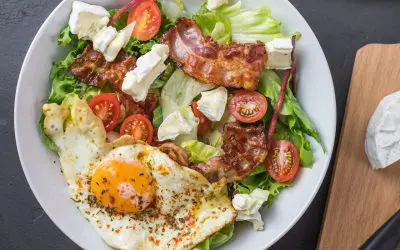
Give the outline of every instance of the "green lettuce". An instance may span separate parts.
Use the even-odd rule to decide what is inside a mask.
[[[301,107],[298,101],[289,87],[286,90],[283,104],[279,120],[284,124],[288,126],[291,131],[295,129],[299,130],[312,137],[318,142],[321,143],[321,139],[319,134],[308,116]],[[261,77],[260,84],[257,90],[261,93],[268,97],[271,102],[272,106],[275,106],[278,100],[282,79],[272,70],[267,70],[262,73]]]
[[[231,5],[224,5],[210,12],[206,7],[207,3],[206,1],[202,4],[198,13],[192,16],[201,29],[205,34],[211,36],[218,44],[228,44],[231,40],[235,42],[246,43],[260,41],[265,43],[279,37],[283,37],[281,29],[281,23],[272,17],[269,8],[265,6],[259,6],[256,10],[244,8],[242,8],[241,0]]]
[[[167,64],[167,67],[161,75],[151,84],[150,89],[153,90],[158,89],[163,87],[172,75],[174,72],[176,68],[174,63],[171,61],[170,60]]]
[[[119,31],[126,27],[127,25],[128,16],[128,12],[125,12],[119,16],[113,23],[112,26],[118,31]],[[114,16],[117,12],[120,9],[111,9],[107,12],[109,12],[110,16]]]
[[[197,130],[199,122],[199,120],[194,114],[190,106],[186,105],[182,106],[181,106],[179,110],[182,115],[186,121],[191,127],[192,128],[189,134],[182,134],[178,136],[175,140],[175,142],[179,145],[187,141],[193,140],[197,140]]]
[[[51,150],[58,153],[59,149],[58,147],[50,137],[48,137],[44,130],[44,119],[45,117],[43,113],[42,112],[39,122],[39,130],[41,137],[42,140],[45,145]]]
[[[76,35],[72,35],[68,27],[61,31],[58,41],[59,45],[64,47],[68,46],[72,49],[71,50],[64,59],[57,62],[53,64],[50,77],[52,80],[60,76],[62,76],[68,74],[67,70],[68,70],[69,66],[74,62],[79,54],[81,54],[85,47],[87,46],[88,42],[83,40],[78,39]]]
[[[185,8],[184,4],[182,0],[177,0],[174,2],[170,0],[161,0],[160,2],[162,13],[165,14],[166,17],[174,22],[175,22],[177,18],[182,17],[187,17],[189,16]]]
[[[230,185],[229,189],[231,194],[232,193],[237,190],[241,193],[246,194],[251,193],[254,189],[258,188],[269,191],[270,195],[269,194],[267,204],[272,204],[274,200],[279,194],[282,189],[286,188],[291,186],[291,182],[281,183],[274,181],[266,171],[264,165],[260,164],[249,176],[242,180],[234,183]]]
[[[230,22],[232,37],[232,41],[244,43],[249,42],[261,41],[265,43],[270,41],[278,37],[282,37],[283,35],[281,31],[281,23],[272,17],[269,8],[265,6],[260,6],[254,10],[250,9],[242,8],[241,1],[239,1],[232,5],[224,5],[216,9],[215,12],[222,16],[226,17]]]
[[[223,141],[222,133],[221,131],[217,129],[212,129],[214,130],[208,130],[203,137],[203,141],[210,145],[211,146],[218,148],[221,148]]]
[[[197,245],[194,249],[195,250],[207,250],[214,249],[224,244],[232,238],[234,230],[234,223],[231,223],[218,232],[216,233],[208,239]]]
[[[290,130],[288,127],[280,122],[278,122],[276,128],[276,130],[273,136],[273,139],[278,140],[288,140],[295,144],[295,146],[299,149],[300,157],[300,162],[301,166],[306,167],[311,167],[313,163],[313,154],[310,143],[307,139],[305,135],[300,129],[294,128]]]
[[[172,75],[167,82],[163,88],[161,94],[161,103],[164,120],[169,114],[179,109],[182,106],[186,106],[190,104],[196,96],[198,96],[201,92],[209,90],[215,87],[214,85],[206,84],[201,83],[194,79],[188,76],[181,70],[177,69]]]
[[[195,140],[189,140],[191,141],[186,141],[181,144],[181,147],[184,148],[187,153],[188,153],[190,162],[197,163],[201,163],[208,162],[212,157],[216,156],[221,155],[221,151],[214,147],[203,143],[199,141]]]
[[[70,27],[68,26],[61,31],[58,39],[57,42],[59,46],[65,47],[72,43],[73,40],[77,38],[74,38],[72,33],[70,31]]]
[[[163,120],[162,109],[160,105],[158,105],[154,111],[153,114],[153,125],[155,128],[159,128]]]
[[[196,22],[202,31],[207,35],[212,37],[214,41],[220,44],[229,44],[231,40],[231,25],[229,20],[223,15],[217,12],[213,11],[214,12],[205,12],[207,13],[193,15],[192,17]]]

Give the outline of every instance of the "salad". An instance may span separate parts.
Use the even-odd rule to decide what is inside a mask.
[[[60,47],[68,48],[69,52],[62,60],[54,62],[51,71],[51,91],[39,122],[39,128],[45,145],[60,156],[62,169],[69,185],[72,198],[82,212],[88,219],[119,221],[119,225],[130,226],[127,220],[140,221],[145,212],[159,205],[158,191],[174,189],[172,184],[193,188],[197,185],[195,180],[204,179],[204,190],[198,192],[203,194],[220,187],[218,194],[221,211],[230,211],[225,221],[211,220],[209,224],[196,221],[195,205],[186,211],[184,219],[176,217],[183,208],[175,209],[173,216],[185,227],[170,229],[176,236],[167,242],[166,237],[157,239],[151,235],[152,230],[141,228],[150,235],[144,242],[161,247],[207,249],[217,248],[234,237],[234,226],[237,221],[251,221],[255,230],[264,230],[264,224],[259,209],[263,206],[271,206],[282,190],[293,186],[292,182],[301,168],[310,168],[313,164],[313,153],[310,140],[315,140],[322,145],[320,136],[296,98],[296,64],[295,45],[301,33],[284,34],[281,29],[281,22],[275,19],[266,5],[251,9],[243,7],[241,1],[209,0],[201,3],[197,12],[190,16],[182,0],[133,0],[118,9],[110,9],[77,1],[73,2],[69,23],[61,32],[57,42]],[[134,206],[125,200],[120,184],[137,174],[132,168],[143,170],[145,188],[128,199],[141,201]],[[111,246],[123,249],[134,249],[136,245],[121,244],[122,238],[131,243],[140,238],[140,230],[130,234],[121,232],[117,238],[103,227],[98,228],[101,237]],[[115,183],[108,181],[101,190],[93,186],[94,180],[107,180],[99,169],[106,165],[118,174]],[[156,165],[162,157],[167,157],[162,166],[183,174],[177,180],[166,174],[156,175],[162,165]],[[205,204],[210,201],[187,190],[185,198],[198,199],[194,204]],[[183,233],[183,228],[188,226],[189,217],[194,219],[195,230]],[[103,209],[108,213],[101,219],[90,213]],[[135,157],[134,167],[125,169],[123,163]],[[76,182],[81,188],[84,175],[88,189],[77,192]],[[142,159],[154,153],[148,153],[153,151],[159,158],[151,159],[143,163]],[[159,220],[150,216],[146,224],[155,224]],[[138,155],[132,145],[137,145],[145,153]],[[176,199],[175,194],[164,198],[170,201]],[[116,196],[104,196],[114,190]],[[114,158],[116,151],[122,158]],[[190,184],[182,184],[192,177]]]

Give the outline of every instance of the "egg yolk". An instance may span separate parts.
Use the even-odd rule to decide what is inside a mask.
[[[96,169],[91,181],[91,190],[99,203],[106,207],[113,208],[116,212],[123,213],[139,213],[151,204],[155,197],[156,187],[155,182],[149,170],[139,163],[130,163],[115,161],[107,161],[101,165]]]

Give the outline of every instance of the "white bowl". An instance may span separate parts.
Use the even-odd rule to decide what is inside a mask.
[[[61,173],[57,156],[48,150],[41,140],[37,125],[41,111],[41,107],[48,95],[50,89],[49,74],[52,62],[61,58],[66,53],[58,47],[56,42],[59,32],[67,23],[71,7],[72,0],[64,0],[55,9],[46,20],[36,35],[28,51],[20,73],[15,99],[14,122],[17,147],[24,172],[34,194],[43,208],[56,225],[77,244],[85,249],[108,249],[106,245],[83,217],[70,199],[67,190],[67,185]],[[283,190],[272,206],[263,210],[263,217],[266,226],[264,231],[257,232],[253,230],[250,224],[242,223],[236,227],[234,238],[221,249],[259,249],[268,248],[285,234],[301,217],[313,199],[319,188],[324,177],[329,164],[335,138],[336,120],[336,104],[332,79],[326,59],[317,39],[307,23],[294,7],[286,0],[253,0],[244,4],[253,8],[264,3],[271,7],[272,15],[282,22],[286,32],[300,31],[303,35],[297,46],[296,53],[299,59],[298,78],[299,84],[298,97],[303,107],[317,127],[327,150],[325,154],[319,146],[314,143],[315,155],[315,161],[313,169],[302,169],[292,189]],[[123,3],[113,0],[85,0],[90,3],[110,7],[121,7]],[[185,2],[189,10],[194,11],[198,6],[199,0],[190,0]]]

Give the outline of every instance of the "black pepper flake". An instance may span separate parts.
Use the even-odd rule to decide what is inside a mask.
[[[144,174],[145,173],[140,173],[139,176],[143,176]]]
[[[108,181],[106,177],[103,177],[102,179],[103,183],[107,183],[107,181]]]
[[[110,196],[110,203],[113,204],[115,203],[115,198],[112,196]]]
[[[91,205],[91,207],[96,204],[97,200],[95,196],[93,195],[88,195],[87,200],[90,207]]]

